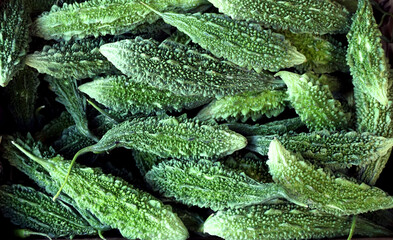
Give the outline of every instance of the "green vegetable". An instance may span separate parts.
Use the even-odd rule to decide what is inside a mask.
[[[293,32],[300,33],[314,33],[318,34],[333,33],[344,33],[348,31],[350,22],[350,16],[347,10],[342,6],[329,0],[304,0],[300,1],[296,0],[272,1],[268,0],[209,0],[215,7],[219,8],[219,11],[224,13],[235,19],[241,19],[255,21],[272,28],[277,29],[287,29]]]
[[[105,56],[122,72],[136,81],[142,81],[160,89],[168,90],[177,95],[215,97],[219,98],[226,95],[231,95],[247,91],[265,90],[278,85],[271,74],[264,73],[260,74],[242,69],[229,62],[223,61],[212,56],[205,51],[187,46],[167,40],[160,44],[160,43],[152,39],[146,40],[139,37],[131,40],[129,39],[113,43],[103,45],[100,49],[101,53]]]
[[[243,173],[224,166],[218,162],[213,163],[207,160],[191,161],[171,160],[169,161],[164,161],[152,168],[145,176],[148,183],[152,186],[154,190],[161,192],[165,197],[173,197],[177,200],[187,205],[203,207],[207,207],[217,211],[226,208],[240,207],[269,201],[282,196],[283,191],[279,185],[272,183],[260,183],[249,177]]]
[[[135,161],[136,165],[140,172],[142,176],[145,176],[147,172],[153,168],[153,166],[158,164],[165,159],[160,157],[154,154],[145,152],[137,151],[134,150],[132,155]]]
[[[192,109],[209,102],[210,98],[198,96],[178,96],[166,90],[160,90],[151,86],[146,83],[133,80],[134,77],[127,77],[122,75],[116,76],[112,75],[97,79],[79,86],[79,90],[108,108],[115,111],[135,113],[144,113],[149,114],[159,112],[170,111],[174,110],[179,111],[183,109]]]
[[[393,208],[393,197],[389,196],[379,188],[372,187],[364,183],[359,184],[353,181],[345,179],[341,177],[338,178],[320,168],[319,169],[304,160],[300,154],[295,154],[285,149],[277,139],[271,142],[269,150],[269,159],[267,163],[269,167],[269,171],[275,182],[281,185],[286,189],[287,199],[301,206],[313,208],[329,213],[340,216],[357,214],[384,209]]]
[[[317,164],[340,165],[348,167],[352,165],[363,165],[375,161],[380,157],[386,154],[393,145],[393,139],[376,136],[369,133],[346,132],[330,133],[326,131],[319,131],[321,132],[303,133],[295,134],[291,133],[282,135],[268,135],[270,136],[259,135],[247,137],[249,144],[247,148],[262,155],[267,155],[269,148],[270,142],[276,138],[277,140],[281,142],[286,149],[300,153],[305,158],[311,160]]]
[[[190,15],[165,12],[161,12],[143,3],[141,3],[162,17],[165,22],[175,27],[179,30],[187,34],[193,41],[209,51],[217,57],[222,57],[241,66],[249,69],[253,69],[257,72],[264,70],[277,71],[283,68],[291,67],[302,63],[306,61],[305,56],[298,52],[283,35],[264,29],[258,24],[247,22],[234,20],[227,16],[220,14],[208,13],[202,14],[198,13]]]
[[[165,205],[160,201],[151,195],[135,188],[123,180],[108,174],[104,174],[99,168],[91,168],[83,166],[76,166],[69,176],[69,184],[64,185],[63,191],[72,198],[73,198],[79,208],[85,209],[90,211],[102,222],[120,230],[120,232],[125,238],[158,239],[180,240],[188,238],[188,232],[179,218],[172,212],[170,207]],[[57,182],[61,182],[68,174],[68,169],[71,164],[60,156],[49,159],[38,158],[22,148],[18,144],[14,143],[17,148],[48,171],[53,179]]]
[[[88,0],[82,3],[64,4],[61,8],[57,6],[52,7],[50,11],[42,14],[33,24],[33,34],[46,39],[63,39],[68,40],[73,37],[76,38],[83,38],[89,36],[99,37],[109,34],[114,35],[118,35],[132,30],[145,23],[153,23],[160,18],[134,0]],[[149,3],[156,8],[163,11],[180,9],[186,11],[206,3],[206,0],[149,0]]]
[[[275,75],[281,77],[288,87],[289,100],[302,120],[312,132],[325,129],[333,131],[347,128],[348,123],[347,116],[344,112],[339,101],[334,99],[330,90],[329,91],[329,86],[320,84],[318,76],[308,73],[301,75],[285,71],[281,71]]]
[[[204,120],[212,119],[221,120],[235,120],[239,119],[244,122],[251,118],[254,122],[264,116],[269,117],[275,117],[284,111],[287,104],[287,95],[285,90],[266,90],[257,92],[253,91],[241,93],[233,96],[227,96],[212,102],[198,113],[197,118]]]
[[[257,205],[239,209],[230,209],[218,212],[210,216],[204,223],[204,232],[221,237],[227,240],[255,240],[263,238],[269,240],[291,239],[330,238],[338,237],[347,235],[351,226],[351,217],[339,217],[332,215],[322,213],[289,203],[277,203],[279,204]],[[359,218],[358,219],[355,233],[368,236],[390,236],[390,231],[375,225],[363,219]]]
[[[36,136],[37,140],[38,140],[45,143],[46,142],[50,142],[58,138],[62,135],[63,130],[75,124],[73,119],[71,115],[66,111],[63,111],[58,117],[52,120],[44,126],[41,130]]]
[[[26,60],[26,64],[31,67],[36,68],[41,73],[45,73],[54,77],[63,79],[68,78],[82,79],[86,78],[93,77],[99,74],[110,73],[115,71],[114,67],[99,51],[100,46],[106,43],[101,37],[96,39],[85,39],[73,41],[61,42],[50,46],[46,45],[41,52],[37,52],[27,55]]]
[[[25,4],[25,0],[8,0],[1,4],[0,5],[0,77],[0,86],[5,87],[11,81],[18,71],[22,70],[24,65],[24,61],[28,48],[29,37],[28,32],[28,27],[31,21]]]
[[[60,137],[60,138],[53,142],[52,146],[55,148],[58,153],[63,155],[64,156],[69,156],[71,157],[75,154],[81,149],[85,147],[87,147],[97,142],[95,142],[95,141],[90,138],[87,137],[81,133],[78,129],[76,125],[73,125],[69,127],[64,129]]]
[[[66,205],[60,200],[55,202],[48,196],[32,188],[19,185],[4,185],[0,187],[0,208],[4,215],[10,218],[13,223],[22,227],[33,229],[41,233],[44,233],[51,237],[60,237],[67,236],[72,237],[76,235],[93,235],[97,233],[97,230],[90,226],[88,222],[83,218],[74,210]]]

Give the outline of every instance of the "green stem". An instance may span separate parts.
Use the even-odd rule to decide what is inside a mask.
[[[102,233],[104,233],[100,230],[98,230],[98,234],[101,239],[105,240],[105,238]]]
[[[18,237],[22,238],[26,238],[32,235],[42,236],[46,237],[50,240],[52,240],[52,238],[48,235],[43,233],[35,232],[31,231],[27,229],[18,229],[14,231],[14,234]]]
[[[11,141],[11,143],[15,146],[28,157],[34,161],[38,163],[43,166],[47,165],[48,164],[45,160],[34,155],[28,151],[26,150],[21,146],[14,141]]]
[[[86,99],[89,104],[93,106],[93,108],[94,108],[99,112],[106,117],[114,124],[118,124],[118,121],[117,121],[110,116],[109,114],[99,107],[94,103],[88,99]]]
[[[352,221],[350,232],[348,237],[347,240],[351,240],[354,234],[356,226],[356,220],[357,216],[355,215],[354,214]]]
[[[158,15],[162,17],[164,17],[162,13],[154,9],[150,6],[143,2],[139,1],[139,3],[143,5],[148,8],[148,9],[152,11]]]

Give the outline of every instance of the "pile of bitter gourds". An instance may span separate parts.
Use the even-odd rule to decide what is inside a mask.
[[[102,238],[121,235],[128,239],[180,240],[199,235],[207,238],[211,235],[233,240],[264,239],[307,239],[358,235],[367,236],[393,236],[393,223],[381,220],[390,217],[389,209],[393,208],[393,197],[374,185],[390,157],[393,145],[393,75],[382,47],[380,32],[370,0],[98,0],[3,0],[0,4],[0,78],[1,92],[0,121],[2,125],[1,151],[4,176],[21,176],[4,179],[0,188],[0,208],[4,217],[15,225],[15,234],[20,237],[38,236],[51,238],[97,235]]]

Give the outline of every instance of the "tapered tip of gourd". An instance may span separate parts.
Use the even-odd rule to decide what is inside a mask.
[[[307,61],[306,57],[301,53],[296,50],[296,48],[294,48],[293,51],[290,51],[289,58],[293,65],[299,65]]]
[[[43,159],[36,156],[31,153],[18,144],[14,141],[11,141],[12,144],[22,152],[28,157],[32,160],[38,163],[44,167],[49,164],[48,162]]]
[[[97,91],[95,91],[94,84],[94,82],[89,82],[84,84],[83,84],[78,87],[79,91],[81,91],[81,92],[86,94],[90,97],[92,98],[96,98],[97,96]]]
[[[293,83],[298,82],[298,78],[299,79],[301,75],[287,71],[280,71],[273,76],[276,77],[280,77],[284,82],[287,86],[290,86],[292,82]]]

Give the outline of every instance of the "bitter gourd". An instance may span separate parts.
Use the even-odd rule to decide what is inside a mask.
[[[147,193],[137,189],[123,180],[108,174],[104,174],[101,169],[82,166],[76,166],[69,177],[69,184],[66,184],[63,189],[66,194],[73,198],[79,208],[85,209],[90,211],[102,222],[120,230],[120,233],[127,238],[184,240],[189,236],[187,230],[177,215],[172,212],[170,207],[165,205],[159,200]],[[22,148],[18,144],[14,143],[17,148],[48,171],[53,179],[58,182],[62,182],[68,173],[68,169],[70,166],[70,161],[65,160],[60,156],[49,159],[38,158]]]
[[[316,75],[309,73],[301,75],[285,71],[281,71],[275,75],[281,77],[288,87],[289,100],[302,120],[306,124],[310,131],[314,131],[326,129],[332,131],[344,129],[348,126],[348,122],[347,116],[344,112],[340,102],[334,99],[328,85],[321,85]]]
[[[333,33],[345,33],[349,30],[350,20],[350,14],[344,7],[339,4],[329,0],[286,0],[282,1],[262,0],[208,0],[221,11],[235,19],[241,19],[255,21],[260,23],[268,27],[272,27],[276,29],[287,29],[293,32],[300,33],[314,33],[318,34]]]
[[[137,151],[134,150],[132,154],[136,165],[140,172],[142,176],[145,176],[148,171],[152,169],[153,166],[158,164],[165,159],[158,156],[154,154],[145,152]]]
[[[179,30],[187,34],[193,41],[209,51],[217,57],[222,57],[242,67],[253,69],[257,72],[264,70],[274,71],[300,64],[306,61],[305,56],[297,51],[283,35],[262,28],[259,24],[234,20],[227,16],[222,14],[207,13],[203,14],[198,13],[194,14],[184,14],[165,12],[160,12],[141,2],[144,5],[162,17],[165,22],[175,27]]]
[[[25,0],[8,0],[1,4],[0,5],[0,78],[0,86],[5,87],[13,78],[19,70],[23,69],[25,56],[28,50],[29,34],[28,29],[31,22]]]
[[[145,23],[153,23],[160,18],[136,1],[130,0],[89,0],[81,3],[65,4],[61,7],[53,6],[50,11],[42,14],[33,24],[33,34],[46,39],[58,39],[83,38],[87,36],[103,36],[108,34],[115,35],[121,34],[132,30]],[[206,0],[148,0],[149,4],[160,10],[174,10],[178,9],[186,11],[206,3]]]
[[[191,109],[200,106],[209,102],[210,98],[199,96],[178,96],[167,90],[161,90],[151,86],[149,84],[132,80],[133,77],[129,77],[122,75],[113,75],[96,79],[92,81],[79,86],[79,90],[95,100],[111,110],[123,112],[152,114],[151,113],[170,111],[174,110],[179,111],[183,109]]]
[[[276,138],[270,144],[267,163],[269,167],[269,171],[275,182],[283,186],[286,190],[286,198],[291,201],[301,206],[313,208],[336,215],[350,215],[391,208],[393,207],[393,197],[389,196],[382,190],[378,188],[370,186],[364,183],[360,184],[354,181],[335,176],[321,168],[317,168],[304,160],[300,154],[295,154],[285,149]]]
[[[105,56],[120,70],[126,75],[134,78],[138,81],[143,81],[160,89],[166,89],[178,95],[184,95],[188,96],[193,95],[219,98],[226,95],[231,95],[246,91],[253,91],[269,89],[273,86],[277,86],[277,82],[270,74],[264,73],[258,74],[254,72],[242,69],[231,63],[215,58],[205,51],[187,46],[171,41],[167,40],[160,44],[160,43],[152,39],[143,39],[139,37],[132,40],[125,40],[114,43],[105,44],[100,49],[101,53]]]
[[[168,161],[164,161],[152,168],[145,176],[148,183],[156,190],[160,192],[167,197],[173,197],[177,200],[187,205],[203,207],[207,207],[217,211],[226,208],[240,207],[269,201],[282,196],[281,194],[282,190],[279,185],[272,183],[262,183],[258,182],[239,171],[227,168],[219,162],[214,162],[207,160],[191,161],[172,160]]]
[[[27,55],[26,60],[26,64],[31,67],[36,68],[41,73],[45,73],[59,79],[70,78],[81,79],[93,77],[99,74],[108,74],[115,71],[115,67],[99,52],[99,47],[107,42],[100,38],[95,39],[86,39],[56,43],[53,46],[45,45],[42,51]]]

